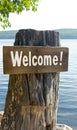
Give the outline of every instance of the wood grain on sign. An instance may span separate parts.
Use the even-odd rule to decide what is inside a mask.
[[[22,46],[24,47],[16,46],[4,46],[3,49],[3,62],[4,74],[17,74],[34,73],[43,73],[58,72],[67,71],[68,69],[68,48],[64,47],[59,47],[43,46]]]

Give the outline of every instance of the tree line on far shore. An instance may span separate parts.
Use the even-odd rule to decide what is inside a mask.
[[[77,29],[58,29],[54,31],[60,32],[59,33],[60,35],[60,39],[77,39]],[[0,39],[15,39],[15,36],[18,30],[10,30],[6,31],[0,31]]]

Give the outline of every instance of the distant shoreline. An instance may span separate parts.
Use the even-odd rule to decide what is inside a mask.
[[[0,40],[9,40],[7,39],[12,40],[16,38],[14,38],[0,38]],[[70,39],[73,40],[71,39],[75,40],[76,39],[77,41],[77,38],[61,38],[59,39],[68,40]]]
[[[77,39],[77,29],[58,29],[56,30],[52,30],[50,31],[55,31],[59,32],[60,36],[60,39]],[[0,39],[15,39],[15,36],[18,30],[10,30],[6,31],[0,31]]]

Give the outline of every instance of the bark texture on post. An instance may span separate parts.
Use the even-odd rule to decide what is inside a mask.
[[[8,90],[6,100],[5,108],[3,117],[1,125],[2,126],[2,130],[56,130],[56,120],[58,96],[59,82],[59,73],[48,73],[46,74],[30,74],[14,75],[10,75],[9,80]],[[20,30],[16,35],[16,37],[14,45],[25,46],[59,46],[59,35],[57,32],[51,31],[37,31],[30,29],[26,30]]]

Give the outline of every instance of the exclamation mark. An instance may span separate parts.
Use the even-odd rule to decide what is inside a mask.
[[[62,62],[63,56],[63,51],[61,51],[60,54],[60,66],[62,66]]]

